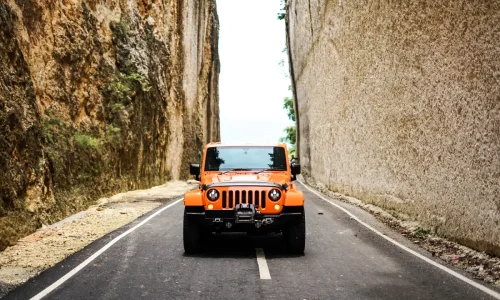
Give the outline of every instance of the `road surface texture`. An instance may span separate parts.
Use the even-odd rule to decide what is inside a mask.
[[[427,254],[379,222],[363,210],[335,201],[333,205],[305,186],[297,182],[306,199],[306,215],[307,229],[306,250],[304,256],[288,255],[280,235],[253,237],[237,234],[214,235],[204,254],[195,256],[186,256],[183,251],[182,236],[183,202],[171,202],[134,222],[106,236],[36,277],[7,295],[6,299],[224,299],[457,299],[496,299],[499,294],[490,287],[484,288],[482,284],[460,276],[467,276],[460,272],[440,269]],[[358,219],[394,240],[390,241],[360,223]],[[349,210],[351,216],[334,204]],[[409,247],[413,254],[398,245]],[[419,254],[431,259],[425,261]]]

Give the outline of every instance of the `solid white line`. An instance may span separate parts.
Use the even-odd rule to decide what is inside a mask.
[[[438,268],[459,279],[492,296],[496,298],[496,299],[500,299],[500,293],[490,289],[458,273],[438,263],[418,253],[390,238],[380,232],[369,225],[362,221],[353,214],[344,208],[326,198],[322,195],[308,186],[304,183],[302,181],[298,180],[305,187],[310,191],[325,201],[338,208],[350,216],[350,217],[378,235],[402,249],[413,255]]]
[[[121,239],[143,225],[162,212],[167,209],[175,205],[184,199],[181,198],[161,209],[156,212],[135,226],[131,228],[114,239],[99,250],[79,265],[58,280],[48,287],[30,299],[33,300],[38,300],[43,298],[73,276],[98,257],[104,252]]]
[[[262,248],[256,248],[256,252],[258,267],[259,267],[260,279],[262,279],[266,280],[271,279],[270,273],[265,256],[265,254]]]

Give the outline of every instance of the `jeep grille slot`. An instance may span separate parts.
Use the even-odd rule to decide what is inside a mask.
[[[254,205],[258,207],[259,205],[260,207],[259,198],[260,193],[259,191],[255,191],[253,192],[254,198]]]
[[[229,191],[229,208],[233,208],[233,204],[234,198],[233,193],[234,195],[233,191]],[[223,206],[223,208],[227,208],[225,207]]]
[[[224,191],[222,193],[222,205],[223,207],[227,207],[227,193],[228,192]]]
[[[235,191],[235,206],[239,204],[240,204],[240,191]]]

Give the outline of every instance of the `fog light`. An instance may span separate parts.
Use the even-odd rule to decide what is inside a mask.
[[[209,210],[212,210],[213,209],[213,205],[211,204],[209,204],[208,207]]]
[[[279,210],[280,209],[280,205],[276,204],[274,207],[275,210]]]

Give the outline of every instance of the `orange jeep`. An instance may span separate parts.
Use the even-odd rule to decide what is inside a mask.
[[[213,233],[230,232],[245,232],[253,234],[278,232],[282,232],[291,253],[303,254],[305,246],[305,218],[303,193],[297,189],[292,182],[300,172],[300,165],[290,162],[286,144],[262,145],[232,145],[220,143],[211,143],[205,146],[201,167],[199,164],[190,164],[190,173],[200,181],[199,188],[186,193],[184,199],[185,210],[184,214],[183,233],[184,248],[186,253],[199,253],[202,249],[203,241]]]

